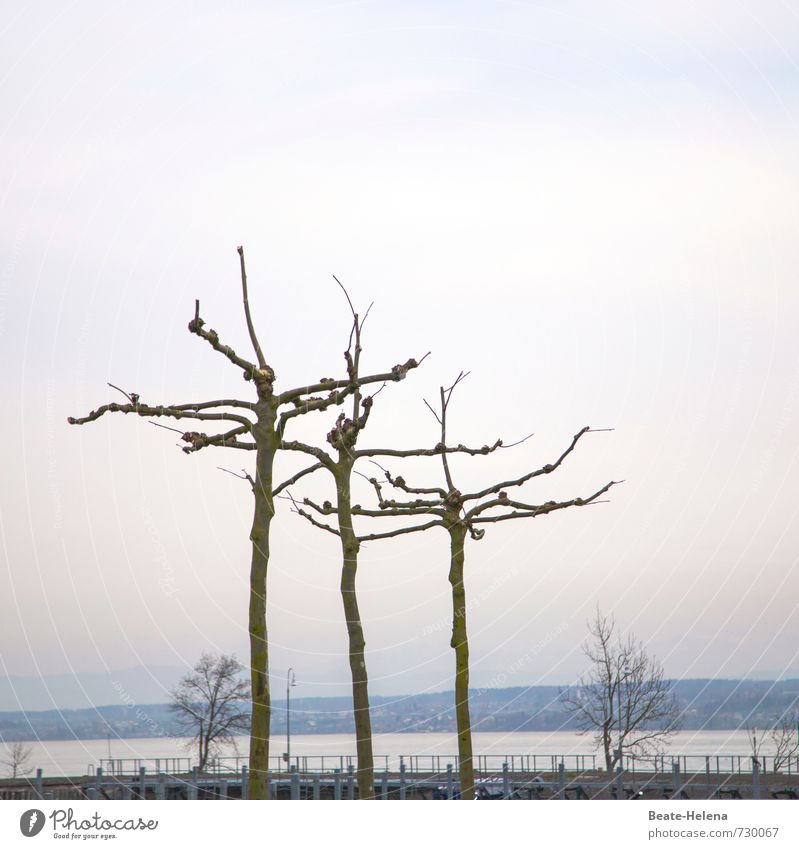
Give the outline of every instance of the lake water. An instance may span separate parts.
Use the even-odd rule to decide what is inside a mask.
[[[42,768],[45,776],[80,775],[92,772],[101,761],[109,758],[109,744],[111,759],[144,759],[149,770],[153,769],[155,759],[186,758],[192,756],[183,738],[140,738],[126,739],[112,738],[109,743],[106,739],[30,742],[33,752],[29,765],[33,769]],[[571,732],[520,732],[474,733],[473,740],[475,754],[496,756],[497,760],[506,755],[567,756],[596,754],[590,739]],[[457,752],[457,742],[454,733],[399,734],[374,735],[375,766],[379,769],[388,756],[393,766],[400,756],[441,756],[442,761]],[[679,755],[748,756],[751,750],[746,731],[683,731],[674,737],[666,751],[667,757]],[[336,757],[356,754],[352,735],[336,734],[332,735],[291,735],[292,762],[295,757]],[[285,750],[286,739],[273,737],[270,751],[275,757],[273,764]],[[243,737],[237,739],[238,754],[247,756],[248,740]],[[771,755],[769,747],[764,743],[761,754]],[[232,747],[223,754],[235,756],[236,752]]]

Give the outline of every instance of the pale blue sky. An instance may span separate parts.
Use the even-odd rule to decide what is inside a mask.
[[[64,420],[109,399],[108,380],[159,402],[247,392],[239,377],[184,329],[199,296],[206,320],[238,348],[247,345],[237,295],[236,244],[246,245],[261,338],[284,386],[339,370],[348,317],[330,273],[344,280],[359,303],[376,302],[366,341],[368,363],[376,369],[433,350],[419,374],[382,394],[367,436],[373,443],[434,441],[434,424],[419,400],[463,368],[473,370],[452,411],[454,439],[479,442],[537,434],[516,452],[462,469],[474,482],[551,460],[583,424],[617,429],[586,440],[562,474],[529,492],[530,499],[587,493],[611,478],[626,478],[608,505],[493,530],[469,551],[475,685],[567,681],[579,671],[585,619],[598,601],[646,641],[674,676],[694,677],[796,667],[799,353],[797,349],[797,120],[799,16],[789,3],[695,3],[147,3],[5,4],[0,33],[0,338],[4,415],[0,617],[5,624],[0,675],[92,671],[155,663],[190,665],[202,649],[235,650],[245,658],[249,494],[215,466],[241,463],[219,451],[184,457],[166,432],[117,417],[77,431]],[[445,538],[434,536],[365,550],[359,581],[375,693],[449,687]],[[295,667],[307,693],[346,690],[345,633],[338,596],[335,540],[318,537],[286,512],[276,526],[269,601],[273,668]],[[308,421],[305,435],[321,439],[329,419]]]

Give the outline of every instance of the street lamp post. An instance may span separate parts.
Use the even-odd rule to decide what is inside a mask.
[[[289,668],[287,674],[286,692],[287,694],[286,719],[287,723],[287,737],[286,758],[287,768],[290,768],[290,688],[296,686],[296,680],[293,668]]]

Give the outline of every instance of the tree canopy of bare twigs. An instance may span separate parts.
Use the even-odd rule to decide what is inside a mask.
[[[555,462],[525,472],[517,477],[468,493],[462,493],[455,485],[448,457],[454,454],[485,456],[505,447],[500,439],[489,445],[473,448],[460,444],[453,446],[447,444],[447,414],[453,391],[467,375],[461,372],[450,388],[441,387],[438,410],[425,401],[440,426],[439,441],[431,448],[403,449],[363,449],[350,451],[348,462],[362,458],[389,457],[393,458],[440,457],[443,469],[443,486],[410,486],[402,476],[395,476],[381,466],[385,478],[382,482],[373,477],[368,478],[376,496],[377,509],[370,509],[358,505],[350,506],[343,512],[340,496],[336,506],[326,501],[320,505],[307,497],[302,500],[303,508],[295,503],[296,511],[313,525],[351,540],[352,516],[372,518],[424,517],[427,521],[411,525],[403,525],[387,531],[361,534],[355,539],[360,542],[387,539],[436,527],[444,528],[450,537],[450,559],[449,578],[452,594],[453,619],[451,645],[455,653],[455,690],[459,756],[460,795],[464,799],[472,799],[474,795],[473,749],[469,705],[469,653],[464,576],[466,538],[483,539],[486,524],[520,518],[532,518],[570,507],[593,504],[617,482],[611,481],[589,496],[560,502],[550,501],[536,504],[509,497],[508,490],[522,486],[530,480],[554,472],[572,452],[581,438],[592,430],[586,426],[574,436],[570,444]],[[388,498],[383,492],[384,485],[388,485],[407,495],[407,499]],[[321,516],[338,516],[338,529],[317,519]],[[346,492],[349,501],[349,481]]]
[[[15,741],[6,744],[6,750],[0,762],[9,769],[9,777],[14,778],[23,776],[31,771],[31,762],[33,751],[32,747],[28,744],[22,741]]]
[[[583,645],[583,652],[590,664],[576,686],[561,692],[562,705],[575,717],[580,733],[593,735],[595,743],[604,754],[606,769],[610,772],[623,763],[624,754],[641,757],[659,752],[669,737],[679,730],[681,714],[669,681],[665,679],[662,666],[631,634],[624,638],[616,632],[616,621],[597,609],[594,619],[588,623],[589,637]]]
[[[320,412],[342,403],[365,385],[400,381],[419,363],[412,358],[382,373],[354,377],[350,371],[344,379],[322,378],[309,384],[280,392],[275,389],[276,375],[262,349],[251,314],[243,249],[238,247],[244,317],[254,359],[243,356],[221,340],[217,331],[205,327],[198,300],[188,330],[229,361],[253,388],[254,396],[250,401],[226,397],[213,400],[162,404],[144,401],[139,393],[108,384],[125,398],[125,403],[109,402],[81,417],[68,417],[69,424],[82,425],[95,421],[108,413],[130,414],[152,419],[199,422],[203,430],[183,430],[152,422],[181,434],[182,450],[188,455],[212,446],[255,452],[255,476],[243,471],[241,476],[249,482],[254,495],[254,509],[250,537],[252,548],[250,569],[249,625],[252,714],[250,741],[250,767],[249,798],[266,799],[268,793],[269,731],[271,708],[269,688],[268,635],[266,617],[270,527],[274,516],[273,467],[277,452],[285,449],[302,451],[316,457],[322,449],[286,439],[286,431],[294,418],[312,412]],[[322,466],[318,463],[301,473],[295,479]]]
[[[248,733],[250,725],[250,712],[247,708],[250,696],[249,685],[243,674],[247,672],[234,655],[215,655],[204,653],[191,672],[184,676],[170,695],[171,699],[169,707],[185,736],[191,738],[191,745],[197,748],[199,771],[204,770],[210,757],[218,753],[221,746],[233,743],[235,735]]]

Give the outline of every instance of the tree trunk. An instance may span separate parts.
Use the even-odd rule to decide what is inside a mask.
[[[276,449],[273,443],[273,421],[260,422],[254,429],[257,444],[256,473],[254,484],[254,516],[250,538],[252,542],[252,554],[250,578],[249,625],[251,674],[251,700],[252,706],[250,740],[248,798],[253,799],[267,799],[268,790],[269,741],[271,704],[270,706],[268,650],[266,619],[266,584],[269,555],[269,533],[271,521],[274,514],[272,470]]]
[[[350,481],[352,461],[339,462],[336,478],[338,496],[337,504],[343,559],[340,586],[349,640],[349,662],[351,672],[356,739],[358,792],[361,799],[374,799],[374,774],[371,725],[368,690],[368,679],[365,661],[365,641],[359,611],[355,584],[358,561],[359,542],[353,529],[351,509]]]
[[[609,728],[607,722],[603,730],[603,747],[606,765],[606,771],[610,774],[613,770],[612,741],[612,736]]]
[[[472,740],[469,705],[469,657],[468,636],[466,622],[466,606],[464,580],[465,544],[466,529],[459,522],[448,526],[451,545],[451,563],[449,578],[452,588],[453,619],[451,645],[455,652],[455,693],[461,799],[470,800],[474,798],[474,778]]]

